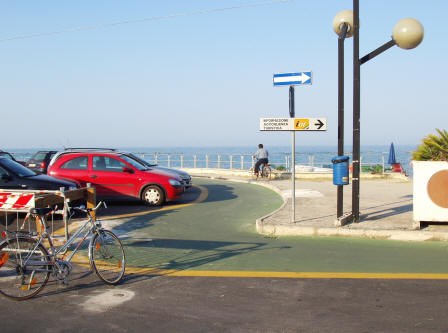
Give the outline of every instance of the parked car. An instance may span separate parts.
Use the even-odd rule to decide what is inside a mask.
[[[38,173],[44,174],[48,174],[47,173],[48,166],[52,158],[57,152],[58,151],[53,151],[49,150],[51,151],[39,151],[32,156],[28,161],[26,165],[29,168],[34,171]]]
[[[60,153],[52,159],[48,170],[48,174],[57,178],[77,180],[84,187],[88,182],[96,187],[98,195],[104,197],[128,197],[137,198],[142,200],[149,204],[158,206],[162,205],[165,201],[176,200],[180,198],[184,191],[184,185],[181,178],[175,174],[155,169],[150,169],[145,165],[121,152],[100,150],[96,151],[90,151],[80,152],[68,151]]]
[[[25,166],[26,164],[26,162],[17,160],[15,158],[11,153],[0,150],[0,158],[6,158],[14,161],[20,164]]]
[[[161,170],[169,172],[174,173],[180,176],[184,183],[186,189],[190,188],[192,186],[191,177],[187,172],[172,168],[162,167],[156,164],[153,164],[137,156],[132,153],[127,153],[127,155],[135,159],[150,168],[154,168],[158,170]]]
[[[58,190],[63,187],[65,191],[79,186],[75,182],[57,179],[46,175],[38,174],[22,165],[8,158],[0,158],[0,189],[29,190]]]
[[[153,164],[137,156],[132,153],[122,151],[112,148],[66,148],[66,149],[55,154],[51,160],[50,165],[54,164],[54,163],[60,156],[68,153],[77,152],[113,152],[122,154],[130,157],[147,166],[148,168],[153,169],[161,170],[167,172],[180,176],[183,182],[185,189],[192,187],[191,177],[188,173],[183,171],[172,168],[162,167],[156,164]]]

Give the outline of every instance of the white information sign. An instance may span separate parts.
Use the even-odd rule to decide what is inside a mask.
[[[327,131],[327,118],[260,118],[260,130],[263,131]]]
[[[293,119],[291,118],[260,118],[260,130],[263,131],[291,131],[290,119]]]

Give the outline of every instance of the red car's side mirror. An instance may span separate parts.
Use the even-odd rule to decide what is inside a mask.
[[[133,173],[133,170],[127,167],[123,167],[122,171],[126,173]]]

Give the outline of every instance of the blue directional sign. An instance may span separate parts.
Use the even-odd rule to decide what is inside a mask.
[[[286,73],[278,74],[274,74],[273,77],[273,85],[276,86],[280,86],[303,85],[311,85],[312,83],[312,72],[310,71],[308,72]]]

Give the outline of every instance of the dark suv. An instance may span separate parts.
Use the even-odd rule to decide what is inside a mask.
[[[28,168],[38,173],[45,174],[47,173],[48,166],[52,157],[58,152],[56,151],[38,151],[37,153],[30,158],[26,165]]]

